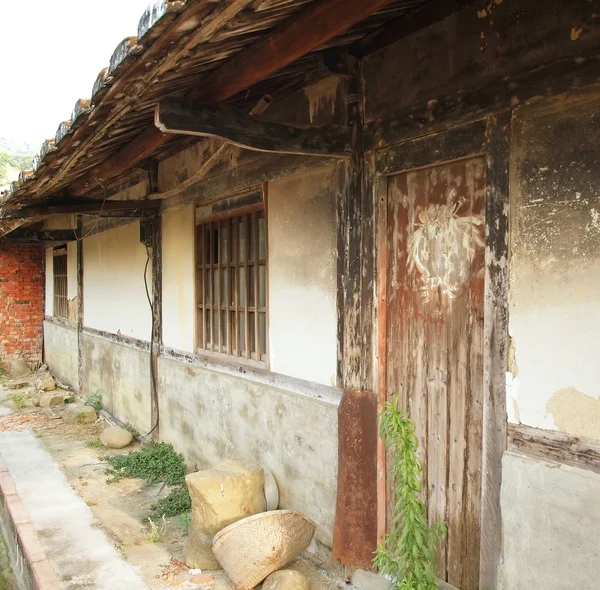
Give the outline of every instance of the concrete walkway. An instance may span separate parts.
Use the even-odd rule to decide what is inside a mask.
[[[38,534],[42,545],[63,587],[70,590],[80,589],[117,590],[147,590],[147,588],[130,564],[124,560],[102,530],[97,527],[90,509],[71,487],[56,463],[32,432],[28,430],[21,432],[0,432],[0,453],[12,477],[20,497]]]

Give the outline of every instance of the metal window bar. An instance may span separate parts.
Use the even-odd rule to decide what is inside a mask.
[[[248,212],[199,223],[196,228],[196,288],[197,296],[196,345],[198,349],[263,362],[267,360],[266,326],[267,322],[267,271],[266,218],[263,207],[254,205]]]
[[[65,249],[60,249],[62,250],[54,252],[53,265],[54,293],[53,312],[56,317],[68,318],[68,294],[67,255]]]

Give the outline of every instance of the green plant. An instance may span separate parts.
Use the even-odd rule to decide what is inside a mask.
[[[168,496],[159,500],[152,510],[152,516],[156,518],[166,517],[179,515],[182,516],[191,510],[191,499],[186,485],[182,484],[173,489]]]
[[[162,519],[162,524],[160,527],[148,516],[149,529],[146,533],[146,540],[151,543],[159,543],[163,539],[166,528],[166,521],[164,517]]]
[[[435,574],[436,556],[439,545],[446,533],[445,523],[438,521],[429,527],[425,506],[419,497],[422,485],[421,480],[422,464],[417,455],[418,445],[414,424],[406,412],[398,409],[396,403],[387,402],[379,418],[381,435],[391,459],[390,478],[393,483],[394,515],[392,522],[391,532],[387,535],[384,543],[379,545],[373,561],[374,565],[382,574],[390,579],[397,590],[437,590],[438,586]]]
[[[104,446],[99,437],[96,437],[86,441],[85,446],[89,448],[104,448]]]
[[[182,485],[185,481],[185,465],[182,455],[176,453],[171,444],[151,442],[141,450],[122,455],[113,455],[106,459],[110,466],[106,474],[110,476],[109,483],[125,477],[144,479],[147,483],[152,484],[163,482],[169,485]]]
[[[191,511],[187,511],[178,515],[178,523],[180,528],[183,535],[188,535],[191,524]]]
[[[24,395],[16,393],[11,395],[10,398],[12,402],[15,409],[20,410],[24,408],[25,408],[27,400],[26,399]]]
[[[97,391],[90,395],[86,401],[86,405],[90,406],[96,410],[98,413],[101,409],[101,398],[102,398],[101,394],[99,390],[97,390]]]

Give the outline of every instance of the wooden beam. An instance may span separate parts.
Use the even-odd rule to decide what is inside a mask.
[[[155,202],[146,200],[108,200],[106,201],[98,201],[41,207],[30,207],[10,212],[3,217],[5,219],[26,219],[34,217],[42,217],[52,215],[83,213],[92,214],[102,214],[127,213],[127,216],[138,211],[156,211],[159,205]]]
[[[508,423],[508,450],[528,455],[544,461],[554,461],[593,471],[600,473],[600,442],[573,437],[561,432],[544,430],[535,428],[520,424]]]
[[[429,2],[389,23],[354,44],[349,51],[352,55],[360,57],[393,43],[433,24],[440,21],[468,5],[475,3],[479,0],[436,0],[433,2]]]
[[[202,83],[202,90],[194,97],[214,103],[223,101],[263,80],[292,62],[317,49],[334,37],[346,31],[356,24],[391,2],[391,0],[323,0],[316,7],[312,5],[254,44],[244,49],[212,73]],[[147,129],[97,167],[69,185],[71,192],[76,195],[82,194],[110,178],[126,170],[142,159],[150,155],[172,137],[163,133],[153,125]]]
[[[81,233],[74,229],[56,230],[39,230],[28,228],[18,228],[1,239],[7,242],[26,242],[30,243],[43,242],[65,242],[74,241],[80,238]]]
[[[156,106],[155,115],[155,124],[163,133],[175,133],[200,136],[217,137],[241,147],[257,151],[309,155],[319,155],[344,157],[350,155],[350,127],[332,126],[304,129],[281,124],[261,121],[234,110],[221,107],[212,107],[202,103],[181,101],[174,99],[165,99]]]
[[[231,97],[273,74],[282,68],[323,45],[330,40],[389,4],[391,0],[323,0],[316,5],[312,4],[306,9],[291,18],[271,33],[238,53],[234,57],[211,73],[202,83],[202,90],[197,97],[215,102],[219,102]]]

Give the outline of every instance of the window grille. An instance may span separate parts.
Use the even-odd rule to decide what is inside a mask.
[[[53,267],[54,289],[54,297],[53,310],[54,316],[68,318],[68,295],[67,290],[68,286],[67,271],[67,255],[66,248],[54,249]]]
[[[267,363],[267,232],[264,205],[250,207],[249,212],[234,214],[226,218],[199,223],[196,227],[196,295],[197,301],[196,340],[198,349],[230,355]]]

